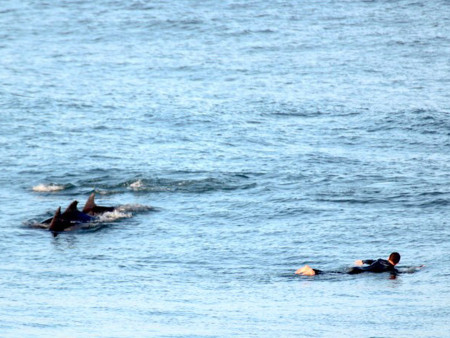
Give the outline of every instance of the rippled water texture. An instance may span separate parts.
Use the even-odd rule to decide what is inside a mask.
[[[448,335],[450,276],[449,186],[450,174],[450,18],[449,1],[153,1],[71,1],[5,0],[0,3],[0,248],[0,336],[5,337],[30,336],[287,336],[325,336],[442,337]],[[125,213],[102,219],[101,226],[84,228],[57,236],[32,226],[77,199],[81,207],[91,192],[96,192],[98,205],[122,206]],[[394,250],[402,253],[401,267],[425,265],[424,270],[390,279],[388,275],[327,275],[311,277],[294,276],[294,270],[305,264],[324,270],[344,269],[356,259],[385,258]]]

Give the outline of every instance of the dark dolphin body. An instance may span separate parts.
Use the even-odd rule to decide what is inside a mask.
[[[71,227],[84,223],[92,222],[97,220],[96,216],[100,215],[106,212],[114,211],[117,208],[113,207],[98,206],[95,202],[95,195],[93,192],[88,199],[82,211],[79,211],[77,207],[78,201],[73,201],[62,214],[60,206],[56,211],[54,216],[41,222],[41,227],[48,228],[53,234],[56,237],[59,232],[62,232]]]
[[[96,205],[95,200],[95,193],[92,193],[88,199],[82,211],[84,213],[93,216],[101,214],[107,212],[111,212],[115,210],[117,208],[113,207],[109,207],[101,206]]]
[[[58,208],[49,223],[49,229],[53,234],[56,237],[58,233],[66,230],[66,229],[78,224],[91,222],[95,220],[96,218],[86,214],[86,213],[79,211],[77,207],[78,201],[73,201],[61,215],[61,207]],[[47,220],[42,223],[48,222]]]

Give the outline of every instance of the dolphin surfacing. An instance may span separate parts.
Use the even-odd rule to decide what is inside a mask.
[[[95,203],[95,193],[91,193],[82,211],[84,213],[88,215],[94,216],[102,214],[106,212],[111,212],[115,210],[117,208],[113,207],[99,206]]]
[[[53,234],[56,237],[59,232],[62,232],[71,227],[78,224],[91,222],[95,220],[95,218],[83,212],[80,212],[77,207],[78,201],[73,201],[62,214],[61,211],[61,207],[58,208],[50,222],[49,229]]]

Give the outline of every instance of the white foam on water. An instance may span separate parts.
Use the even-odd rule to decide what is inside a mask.
[[[130,187],[131,189],[136,191],[142,189],[144,186],[144,184],[142,180],[140,179],[130,184]]]
[[[128,218],[132,217],[132,214],[130,212],[126,212],[119,209],[117,209],[115,210],[110,212],[106,212],[99,216],[98,219],[99,222],[108,222],[123,218]]]
[[[60,191],[64,189],[64,186],[62,185],[50,184],[40,184],[38,185],[33,187],[32,190],[36,192],[53,192]]]

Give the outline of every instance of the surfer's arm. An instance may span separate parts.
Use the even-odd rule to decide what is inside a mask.
[[[363,264],[370,265],[374,263],[376,261],[374,260],[368,259],[370,260],[362,260]]]
[[[368,265],[370,265],[376,261],[374,260],[356,260],[354,264],[358,266],[361,266],[365,264]]]

